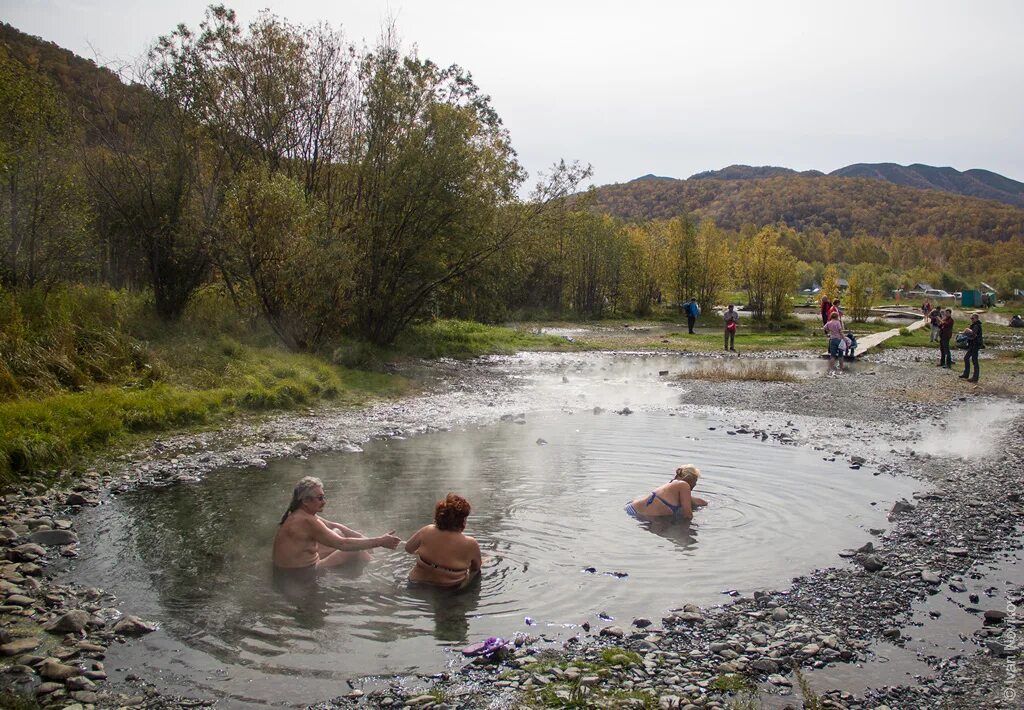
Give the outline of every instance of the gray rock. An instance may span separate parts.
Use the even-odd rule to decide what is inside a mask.
[[[772,674],[779,672],[779,665],[774,661],[767,658],[758,658],[750,664],[750,667],[763,673]]]
[[[1008,647],[1001,642],[996,640],[987,640],[986,645],[991,654],[1000,657],[1008,657],[1014,655],[1015,651],[1014,647]]]
[[[618,626],[610,626],[602,628],[600,632],[600,636],[606,636],[620,639],[624,637],[624,632],[622,628]]]
[[[646,628],[652,625],[653,622],[649,619],[641,617],[633,620],[633,626],[640,628]]]
[[[62,546],[76,543],[79,541],[78,537],[75,533],[68,530],[40,530],[33,533],[29,536],[29,540],[33,543],[49,546]]]
[[[62,690],[65,686],[61,683],[48,681],[42,683],[36,688],[36,696],[47,695],[58,690]]]
[[[77,608],[66,613],[45,626],[44,629],[52,633],[72,633],[77,634],[82,632],[85,628],[90,618],[90,614],[83,610]]]
[[[35,649],[41,644],[41,639],[34,637],[26,637],[13,640],[0,646],[0,655],[5,656],[17,656]]]
[[[861,564],[866,571],[871,572],[876,572],[882,570],[885,566],[885,562],[877,555],[868,555],[861,559]]]
[[[926,569],[921,571],[920,576],[922,580],[926,583],[931,584],[939,584],[941,580],[938,575],[934,572]]]
[[[26,543],[10,549],[15,556],[15,559],[22,560],[26,560],[30,561],[45,556],[46,552],[45,548],[35,543]]]
[[[788,679],[783,676],[779,674],[771,674],[767,679],[769,683],[782,687],[792,687],[792,683]]]
[[[778,622],[785,621],[789,619],[789,613],[784,607],[778,607],[773,610],[771,615],[773,620]]]
[[[65,682],[66,687],[71,691],[92,690],[96,689],[96,684],[86,677],[80,675],[68,678]]]
[[[80,671],[77,667],[64,664],[53,658],[48,658],[42,662],[38,670],[41,677],[49,680],[60,681],[65,681],[69,678],[80,675]]]
[[[158,627],[154,624],[143,620],[136,616],[129,616],[117,622],[112,629],[116,633],[128,636],[139,636],[156,631]]]
[[[904,499],[896,502],[890,512],[891,515],[895,515],[914,510],[916,506]]]
[[[985,622],[990,623],[1001,623],[1007,616],[1007,612],[1000,610],[985,610],[983,614]]]

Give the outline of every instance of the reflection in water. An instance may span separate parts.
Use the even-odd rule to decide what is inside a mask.
[[[695,513],[695,519],[689,521],[666,516],[655,518],[646,519],[638,521],[641,527],[667,540],[684,549],[691,546],[697,547],[697,527],[696,517],[702,515],[698,509]]]
[[[432,609],[434,620],[434,637],[439,641],[462,643],[467,640],[469,633],[469,617],[478,609],[482,586],[481,575],[477,574],[465,587],[458,589],[446,589],[409,583],[409,592],[411,596],[422,601]]]

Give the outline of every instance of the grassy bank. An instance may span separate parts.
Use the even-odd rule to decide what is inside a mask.
[[[22,397],[0,403],[0,480],[12,482],[63,466],[122,441],[133,434],[177,430],[193,426],[218,424],[239,413],[284,409],[321,402],[356,404],[403,392],[409,385],[397,376],[346,369],[309,355],[300,355],[273,348],[221,342],[210,343],[176,338],[174,343],[162,343],[154,348],[161,379],[113,383],[95,383],[78,391]],[[182,363],[180,369],[167,363]]]
[[[564,339],[456,321],[443,321],[411,327],[394,349],[385,350],[358,343],[344,343],[322,355],[292,353],[283,348],[258,319],[241,316],[221,291],[202,293],[180,322],[169,326],[153,318],[143,297],[104,289],[76,287],[53,292],[0,293],[0,483],[17,483],[47,476],[86,457],[146,434],[221,425],[235,416],[318,404],[355,405],[408,392],[413,383],[383,371],[388,362],[405,357],[465,357],[494,352],[575,347]]]

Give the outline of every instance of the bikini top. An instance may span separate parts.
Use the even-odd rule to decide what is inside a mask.
[[[417,555],[418,560],[426,566],[435,569],[454,574],[463,574],[469,571],[469,569],[455,569],[444,566],[428,561],[421,556]]]
[[[674,515],[681,510],[682,506],[681,504],[675,505],[666,500],[656,493],[652,491],[652,492],[646,503],[647,507],[653,503],[655,499],[659,500],[671,510]]]

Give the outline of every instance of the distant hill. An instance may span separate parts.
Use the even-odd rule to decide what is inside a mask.
[[[979,169],[973,169],[962,172],[950,167],[936,167],[920,164],[905,166],[892,163],[853,164],[832,172],[831,176],[881,179],[895,184],[922,189],[938,190],[973,197],[996,200],[1019,207],[1024,207],[1024,184],[990,171]]]
[[[109,115],[113,98],[125,91],[130,93],[146,91],[141,86],[133,84],[125,86],[118,75],[109,69],[98,65],[91,60],[80,57],[54,43],[23,32],[8,24],[0,22],[0,47],[13,59],[28,67],[38,71],[51,79],[66,99],[73,118],[86,128],[95,123],[98,117]],[[119,103],[119,120],[126,122],[132,120],[132,115]]]
[[[591,208],[628,220],[665,219],[688,213],[713,219],[723,228],[736,230],[748,222],[758,226],[781,223],[800,230],[838,231],[845,235],[865,234],[882,236],[925,235],[973,238],[991,242],[1024,236],[1024,209],[999,202],[894,184],[883,179],[828,176],[812,177],[791,174],[768,178],[746,179],[637,180],[592,189],[589,197]]]
[[[637,180],[642,180],[665,181],[673,181],[677,179],[675,178],[662,176],[658,176],[653,174],[647,174],[634,179]]]
[[[913,188],[936,190],[972,197],[995,200],[1018,207],[1024,207],[1024,184],[993,172],[980,169],[972,169],[962,172],[950,167],[937,167],[920,164],[904,166],[893,163],[858,163],[835,170],[827,175],[837,177],[871,178]],[[723,169],[696,173],[687,179],[694,180],[749,180],[784,176],[824,177],[825,173],[815,170],[799,172],[789,168],[773,166],[731,165]],[[654,177],[645,176],[640,180]]]
[[[690,176],[690,180],[710,179],[731,180],[740,180],[755,179],[784,176],[798,176],[813,177],[824,176],[822,172],[815,170],[799,172],[789,168],[772,166],[731,165],[720,170],[700,172]]]

